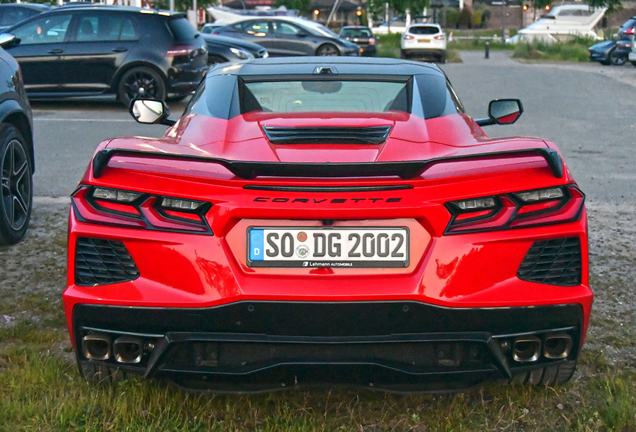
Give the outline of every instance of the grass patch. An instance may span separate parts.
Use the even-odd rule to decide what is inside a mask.
[[[552,431],[558,430],[581,431],[626,431],[636,429],[636,373],[629,368],[613,369],[599,360],[599,353],[585,351],[580,364],[585,371],[582,378],[564,386],[552,388],[517,387],[503,384],[493,384],[461,394],[440,396],[420,395],[398,395],[365,391],[337,390],[290,391],[251,396],[198,394],[185,393],[162,382],[132,379],[110,386],[94,386],[84,382],[78,375],[75,365],[49,352],[44,352],[39,345],[7,345],[0,352],[0,426],[0,430],[86,431],[316,431],[429,431],[515,430]]]
[[[560,42],[551,44],[547,44],[543,42],[535,41],[531,43],[517,44],[512,58],[532,60],[559,61],[588,62],[588,47],[596,42],[589,39],[583,38],[576,38],[566,42]]]

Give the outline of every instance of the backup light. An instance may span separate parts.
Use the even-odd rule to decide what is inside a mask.
[[[523,201],[528,203],[533,202],[551,199],[555,199],[564,197],[564,193],[562,188],[551,188],[547,189],[543,189],[531,191],[515,193],[514,195],[519,198]]]
[[[495,199],[492,197],[485,198],[481,198],[458,201],[452,202],[453,205],[462,210],[472,210],[487,209],[494,208],[496,205]]]
[[[189,200],[162,197],[161,207],[168,209],[185,210],[195,210],[202,206],[204,202]]]
[[[98,199],[109,200],[119,202],[128,203],[132,202],[142,195],[141,193],[131,192],[126,191],[109,189],[99,188],[94,188],[93,190],[92,197]]]

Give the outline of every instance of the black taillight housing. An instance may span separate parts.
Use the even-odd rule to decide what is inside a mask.
[[[209,202],[130,191],[92,186],[82,186],[72,194],[72,204],[77,218],[83,222],[107,225],[163,231],[205,234],[212,235],[212,231],[205,216],[212,206]]]
[[[585,197],[583,193],[574,185],[538,189],[456,201],[445,203],[446,207],[451,214],[451,219],[444,235],[520,228],[570,222],[578,219],[582,211]]]

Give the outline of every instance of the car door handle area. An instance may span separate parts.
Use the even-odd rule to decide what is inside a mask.
[[[125,52],[129,49],[121,47],[120,48],[116,48],[112,49],[112,51],[118,53]]]
[[[52,49],[47,52],[50,54],[58,54],[63,53],[63,50],[61,49]]]

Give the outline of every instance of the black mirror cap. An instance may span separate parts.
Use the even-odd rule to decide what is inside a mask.
[[[161,101],[153,99],[145,98],[136,98],[131,101],[129,107],[129,112],[132,117],[139,123],[144,124],[160,124],[168,126],[175,125],[176,121],[168,118],[170,112],[168,107],[165,101]],[[155,105],[161,109],[161,113],[154,120],[150,121],[142,121],[141,117],[139,112],[136,112],[135,107],[137,103],[142,103],[144,102],[149,102]],[[156,110],[155,113],[159,114]]]
[[[491,120],[497,124],[512,124],[516,122],[524,111],[522,103],[519,99],[498,99],[496,100],[492,100],[489,104],[488,113]]]
[[[15,36],[15,35],[8,33],[1,33],[0,36],[0,47],[5,48],[7,48],[16,45],[20,42],[20,39]]]

